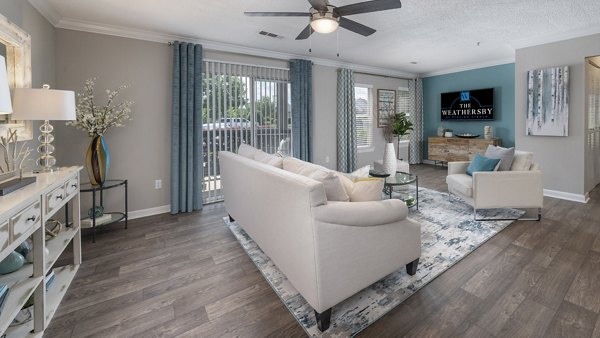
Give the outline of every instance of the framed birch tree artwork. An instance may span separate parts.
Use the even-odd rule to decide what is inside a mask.
[[[568,136],[569,98],[569,66],[562,66],[528,71],[527,121],[526,122],[526,134],[536,136]]]
[[[395,114],[396,104],[396,90],[378,89],[377,92],[377,125],[379,129],[385,126],[388,116]]]

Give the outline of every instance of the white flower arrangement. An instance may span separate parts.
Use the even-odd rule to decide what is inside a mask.
[[[67,124],[86,131],[90,137],[103,136],[109,127],[119,127],[124,126],[124,122],[133,119],[130,117],[132,101],[124,101],[118,104],[114,104],[114,100],[119,94],[121,90],[129,87],[123,84],[115,90],[105,90],[109,100],[105,106],[98,106],[94,104],[94,87],[96,78],[86,79],[83,93],[77,93],[76,120],[65,123]]]

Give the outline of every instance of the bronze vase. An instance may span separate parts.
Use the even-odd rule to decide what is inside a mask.
[[[86,167],[91,184],[96,185],[102,185],[105,181],[110,164],[110,154],[103,136],[95,136],[90,143],[86,153]]]

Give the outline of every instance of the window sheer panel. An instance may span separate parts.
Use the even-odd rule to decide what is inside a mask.
[[[398,113],[403,112],[408,116],[410,116],[409,93],[408,88],[404,88],[402,87],[397,89],[397,96],[396,94],[397,99],[397,103],[396,112]]]
[[[358,149],[362,149],[372,147],[373,143],[373,110],[372,89],[370,86],[362,85],[355,85],[355,110],[357,146]]]

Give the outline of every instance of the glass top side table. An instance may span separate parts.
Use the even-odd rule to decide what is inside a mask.
[[[415,183],[415,197],[411,196],[409,192],[400,192],[401,197],[400,199],[404,201],[409,208],[415,206],[418,211],[418,175],[402,172],[396,172],[396,175],[391,175],[385,179],[384,190],[388,194],[390,199],[392,198],[392,193],[394,192],[394,188],[397,187],[408,185]]]
[[[126,230],[128,226],[128,179],[113,179],[111,180],[107,180],[101,185],[93,185],[89,183],[80,184],[80,193],[88,192],[92,192],[92,210],[99,206],[104,208],[104,191],[117,187],[124,186],[124,212],[104,212],[104,215],[109,215],[110,219],[97,226],[105,226],[116,223],[122,220],[124,220]],[[95,243],[96,233],[96,216],[94,212],[91,218],[91,227],[93,230],[93,237],[92,242]],[[97,200],[97,192],[99,192],[99,204]]]

